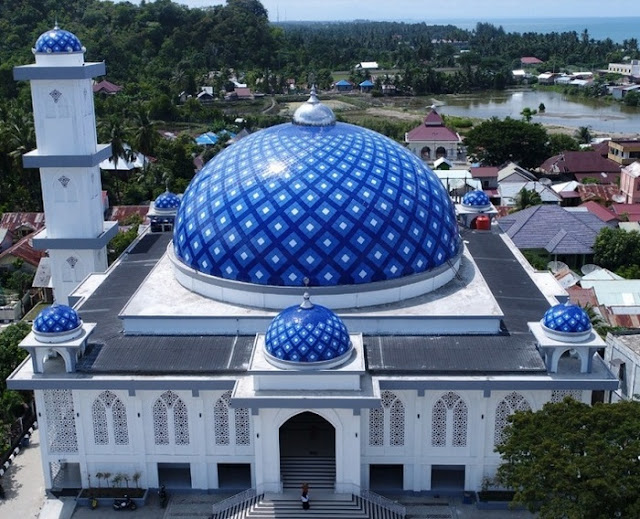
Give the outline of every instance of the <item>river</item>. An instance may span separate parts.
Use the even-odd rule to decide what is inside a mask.
[[[440,96],[436,101],[445,103],[437,109],[442,114],[487,119],[495,116],[501,119],[506,117],[521,118],[521,111],[527,107],[537,110],[541,102],[545,105],[547,111],[535,115],[531,121],[547,125],[554,125],[578,128],[587,125],[594,133],[615,134],[622,134],[629,137],[640,136],[640,108],[624,106],[618,103],[605,102],[595,99],[570,97],[554,91],[522,90],[514,90],[487,92],[476,94],[467,94]]]

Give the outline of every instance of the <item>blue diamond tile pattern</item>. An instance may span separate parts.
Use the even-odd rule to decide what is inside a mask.
[[[548,329],[568,333],[580,333],[590,330],[592,326],[589,318],[584,310],[579,306],[568,304],[560,304],[552,307],[545,312],[542,322]]]
[[[463,197],[462,201],[462,205],[466,206],[475,207],[481,207],[486,206],[490,204],[490,200],[487,194],[479,190],[466,193]]]
[[[78,38],[70,32],[57,28],[57,27],[40,35],[35,44],[35,51],[39,53],[57,53],[82,52],[82,46]]]
[[[324,306],[316,305],[308,309],[297,305],[285,309],[273,319],[267,330],[265,340],[265,347],[269,355],[285,361],[307,363],[326,361],[341,357],[350,351],[352,347],[346,326],[336,314]]]
[[[180,204],[180,198],[176,194],[169,192],[165,192],[157,197],[154,204],[157,209],[177,209]]]
[[[41,311],[33,322],[33,330],[42,333],[58,333],[65,332],[76,329],[81,325],[81,321],[76,311],[68,306],[64,305],[53,305]]]
[[[460,244],[453,205],[440,181],[418,158],[390,139],[372,131],[344,123],[326,127],[305,127],[288,124],[279,125],[254,133],[218,154],[195,176],[182,198],[174,231],[174,247],[177,257],[188,266],[212,276],[263,285],[302,286],[305,276],[312,286],[353,285],[387,280],[424,272],[445,263],[457,254]]]

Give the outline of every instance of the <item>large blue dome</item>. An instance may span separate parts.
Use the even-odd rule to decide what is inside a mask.
[[[318,305],[313,305],[307,300],[301,305],[294,305],[280,312],[273,320],[268,327],[265,338],[265,348],[269,355],[280,361],[296,363],[324,363],[343,357],[351,351],[352,346],[346,326],[336,314],[324,306]]]
[[[582,334],[591,330],[592,325],[588,316],[584,310],[579,306],[568,303],[553,306],[546,311],[542,319],[543,326],[552,331],[573,334]]]
[[[305,277],[310,285],[327,287],[389,280],[426,272],[447,262],[458,254],[460,245],[454,209],[448,194],[434,173],[416,157],[397,143],[375,132],[348,124],[328,122],[325,126],[306,126],[302,124],[283,124],[254,133],[218,154],[194,177],[181,202],[174,231],[174,252],[181,262],[201,273],[225,279],[263,285],[301,286]]]
[[[33,322],[33,330],[38,333],[65,333],[76,329],[83,324],[76,311],[68,306],[55,304],[41,311]]]
[[[79,40],[75,35],[68,31],[60,29],[56,26],[51,30],[45,32],[38,37],[34,49],[36,53],[59,53],[82,52],[83,50],[82,46]]]

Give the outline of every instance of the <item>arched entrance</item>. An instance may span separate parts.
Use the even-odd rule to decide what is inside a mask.
[[[279,429],[280,471],[284,490],[299,490],[303,483],[308,483],[312,490],[334,490],[336,473],[335,447],[336,439],[336,432],[334,426],[322,417],[312,412],[304,412],[294,416],[285,422]]]

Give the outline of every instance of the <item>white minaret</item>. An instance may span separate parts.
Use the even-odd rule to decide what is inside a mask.
[[[106,244],[117,232],[117,222],[104,222],[99,163],[111,155],[110,145],[98,145],[97,140],[92,85],[92,77],[105,75],[105,63],[84,63],[84,48],[76,36],[57,27],[39,36],[34,49],[36,64],[14,67],[14,80],[30,80],[33,107],[37,149],[23,156],[24,168],[40,168],[46,227],[32,240],[35,248],[49,251],[55,301],[68,305],[68,295],[89,273],[106,271],[107,265]]]

